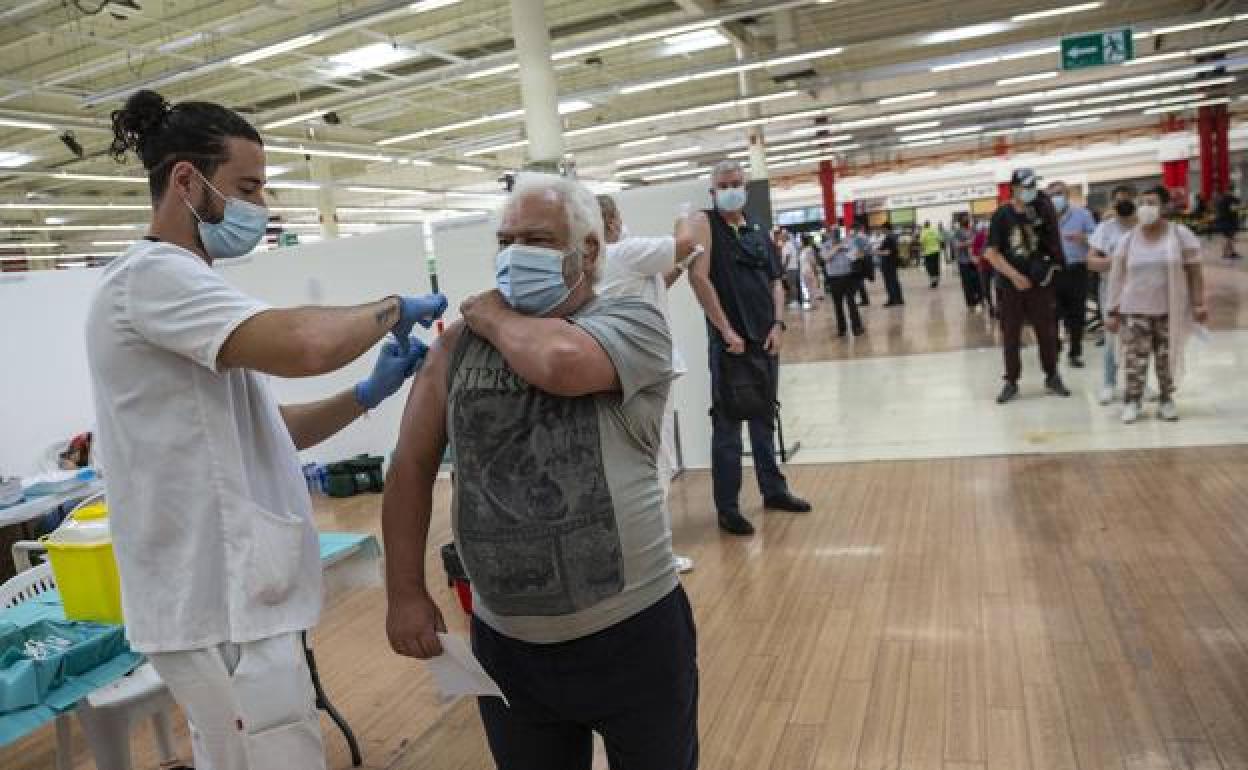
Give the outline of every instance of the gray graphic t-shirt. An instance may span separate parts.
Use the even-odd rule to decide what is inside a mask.
[[[543,393],[519,377],[490,343],[465,329],[453,356],[448,393],[448,431],[455,464],[452,522],[458,549],[474,588],[474,613],[499,633],[530,643],[554,643],[583,637],[617,624],[654,604],[676,587],[670,529],[663,513],[656,464],[662,415],[671,379],[671,339],[663,318],[653,306],[635,297],[595,298],[567,320],[591,335],[614,362],[622,391],[570,398]]]

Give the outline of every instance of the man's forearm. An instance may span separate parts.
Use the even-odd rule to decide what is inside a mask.
[[[280,407],[281,415],[297,449],[303,450],[317,445],[339,432],[367,411],[359,403],[352,388],[317,402],[301,404],[285,405]]]
[[[475,320],[471,325],[475,332],[490,342],[501,354],[513,371],[527,382],[545,390],[561,365],[557,362],[568,360],[563,354],[577,347],[577,341],[568,338],[575,331],[569,322],[556,318],[535,318],[506,310]]]
[[[991,264],[996,272],[1005,276],[1013,281],[1022,277],[1020,273],[994,248],[989,247],[985,252],[985,257]]]
[[[437,471],[409,464],[400,469],[397,462],[393,462],[386,481],[386,493],[383,503],[382,518],[387,596],[392,603],[401,599],[428,594],[425,570],[425,556],[433,503],[433,489]]]
[[[694,293],[711,323],[722,334],[729,330],[733,331],[720,302],[713,286],[707,277],[691,273],[689,280]]]
[[[1203,271],[1199,264],[1193,265],[1186,265],[1185,268],[1189,292],[1190,304],[1194,307],[1200,307],[1204,305]]]

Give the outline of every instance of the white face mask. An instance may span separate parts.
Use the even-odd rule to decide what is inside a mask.
[[[1138,219],[1143,225],[1148,226],[1157,222],[1160,218],[1160,207],[1146,204],[1138,207],[1137,211]]]

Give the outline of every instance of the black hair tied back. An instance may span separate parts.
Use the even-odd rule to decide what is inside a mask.
[[[134,151],[148,171],[163,160],[159,153],[152,152],[161,142],[151,140],[157,136],[165,125],[172,108],[163,96],[151,90],[140,90],[130,96],[121,110],[114,111],[111,116],[114,137],[110,147],[110,155],[119,162],[124,162],[127,152]]]

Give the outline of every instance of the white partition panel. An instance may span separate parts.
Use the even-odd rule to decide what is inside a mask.
[[[83,331],[88,303],[102,271],[93,269],[0,275],[0,449],[0,472],[23,475],[37,471],[45,448],[95,425]],[[304,304],[358,304],[393,294],[428,292],[429,286],[419,226],[380,232],[257,254],[232,264],[220,263],[224,276],[242,290],[280,306]],[[395,440],[404,399],[402,392],[328,442],[306,453],[307,458],[325,462],[364,452],[389,454]],[[315,400],[350,386],[370,373],[375,353],[370,353],[338,373],[302,380],[273,380],[276,393],[283,402]]]
[[[449,321],[459,317],[459,305],[467,296],[494,288],[494,257],[498,250],[496,235],[497,219],[493,216],[482,215],[478,218],[435,224],[433,249],[436,259],[439,288],[448,298],[450,304],[445,318]]]
[[[79,432],[92,430],[95,422],[85,352],[84,328],[89,298],[99,279],[99,270],[74,270],[0,274],[0,473],[7,475],[27,475],[39,470],[44,449]]]
[[[266,252],[220,268],[229,281],[244,291],[277,306],[318,305],[353,305],[374,301],[389,295],[423,294],[430,291],[421,226],[411,226]],[[365,452],[388,456],[395,444],[407,391],[406,387],[371,413],[320,445],[301,454],[307,461],[330,462]],[[316,400],[350,387],[370,374],[377,352],[377,347],[340,371],[314,378],[272,380],[276,396],[283,404]],[[417,329],[427,341],[433,333]]]

